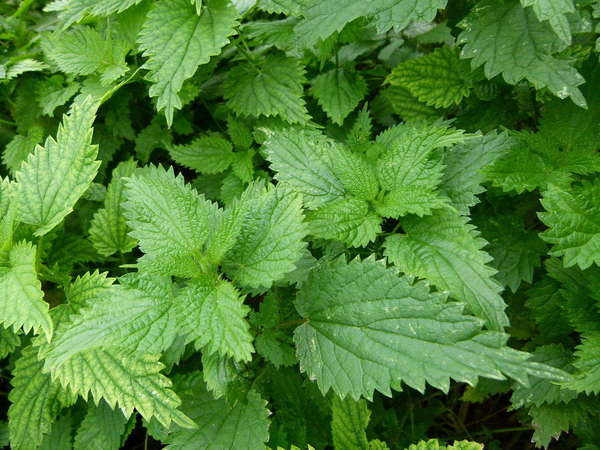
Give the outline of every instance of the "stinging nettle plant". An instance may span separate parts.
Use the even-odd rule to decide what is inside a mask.
[[[596,448],[600,438],[596,424],[600,409],[600,123],[600,2],[593,0],[40,0],[8,1],[0,5],[0,147],[0,349],[4,415],[0,419],[0,444],[17,450],[155,448],[182,449],[393,449]]]

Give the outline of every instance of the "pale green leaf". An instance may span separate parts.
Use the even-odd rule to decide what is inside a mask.
[[[390,261],[406,274],[427,279],[440,289],[449,291],[451,296],[465,303],[473,314],[485,320],[488,328],[495,330],[501,330],[508,325],[508,319],[505,313],[506,304],[500,295],[502,288],[494,278],[496,271],[489,264],[492,258],[481,249],[488,243],[479,237],[478,231],[462,216],[447,210],[438,210],[433,215],[422,218],[408,217],[401,222],[406,234],[399,234],[388,237],[385,242],[385,254]]]
[[[61,389],[59,383],[53,383],[49,375],[42,372],[43,362],[37,359],[38,349],[29,345],[22,351],[21,356],[17,359],[12,373],[13,377],[11,383],[13,387],[9,394],[10,406],[8,410],[10,442],[13,450],[33,450],[37,448],[45,435],[49,433],[56,416],[62,407],[60,399]]]
[[[333,445],[336,450],[365,450],[369,449],[369,444],[367,439],[366,430],[370,417],[370,412],[367,405],[367,402],[363,399],[356,401],[348,397],[342,400],[334,395],[332,402],[332,420],[331,424]]]
[[[72,211],[75,204],[88,188],[96,175],[100,162],[95,160],[99,149],[91,144],[92,126],[98,106],[98,101],[88,96],[73,105],[68,115],[64,116],[63,121],[58,130],[56,138],[47,137],[44,148],[37,146],[34,151],[22,165],[16,175],[16,192],[19,199],[19,212],[20,220],[36,227],[35,236],[41,236],[47,233],[57,225]]]
[[[42,127],[34,126],[27,131],[27,136],[15,135],[9,143],[7,144],[2,153],[2,161],[7,168],[14,174],[18,170],[21,165],[33,151],[37,144],[41,142],[44,135],[44,131]]]
[[[302,193],[307,207],[315,208],[342,196],[345,192],[344,184],[335,175],[334,166],[329,155],[333,152],[332,148],[337,144],[321,135],[309,130],[299,130],[291,128],[282,131],[270,132],[264,148],[272,169],[276,172],[275,178],[289,185],[298,192]]]
[[[178,322],[170,325],[180,328],[180,332],[187,333],[188,340],[194,340],[197,348],[204,348],[207,353],[217,353],[222,356],[227,356],[239,360],[249,361],[253,352],[252,337],[249,331],[249,326],[245,319],[249,311],[248,307],[243,304],[243,298],[230,282],[222,280],[216,281],[208,279],[195,279],[189,283],[180,295],[178,303]]]
[[[447,0],[422,0],[417,2],[413,0],[374,0],[366,2],[361,0],[326,0],[311,2],[310,7],[300,11],[305,19],[296,26],[295,30],[300,41],[307,46],[313,45],[320,39],[325,39],[336,31],[341,31],[346,24],[362,16],[372,17],[378,32],[382,33],[392,29],[401,30],[414,21],[429,22],[433,20],[438,10],[445,7]]]
[[[307,223],[309,231],[312,235],[318,238],[338,240],[352,247],[364,246],[373,241],[381,230],[380,217],[371,210],[367,201],[347,196],[339,198],[307,213]]]
[[[121,277],[120,283],[95,292],[88,293],[88,306],[83,307],[77,314],[70,316],[68,321],[59,328],[48,349],[44,353],[45,368],[52,371],[81,352],[91,349],[106,347],[119,347],[145,354],[156,354],[167,349],[171,344],[179,330],[176,325],[178,312],[175,292],[170,280],[164,277],[132,274]]]
[[[124,11],[130,7],[141,2],[143,0],[55,0],[43,8],[49,12],[53,11],[58,12],[58,16],[65,29],[73,23],[79,21],[88,15],[101,16],[107,16],[115,13],[119,13]]]
[[[89,75],[93,73],[98,73],[103,84],[107,84],[117,79],[126,73],[128,69],[125,58],[129,50],[127,43],[121,40],[113,39],[108,35],[102,35],[91,27],[86,26],[69,31],[54,33],[46,36],[42,41],[41,45],[46,57],[64,73],[75,75]]]
[[[165,367],[159,360],[159,355],[142,355],[112,347],[90,349],[79,353],[51,372],[53,380],[57,380],[65,387],[87,399],[90,394],[96,403],[103,398],[111,408],[119,407],[125,416],[130,416],[135,408],[146,420],[154,418],[165,426],[175,423],[185,427],[195,427],[194,423],[178,409],[181,401],[171,389],[171,381],[159,372]]]
[[[473,84],[469,63],[459,59],[458,52],[454,47],[443,46],[421,57],[410,59],[401,63],[393,69],[386,81],[393,86],[400,86],[405,88],[420,101],[437,108],[450,106],[459,103],[464,98],[469,96]]]
[[[13,246],[8,255],[8,263],[0,266],[0,322],[5,327],[13,327],[15,331],[21,329],[27,333],[32,330],[36,333],[43,332],[47,340],[51,339],[53,332],[53,325],[49,313],[49,306],[43,299],[44,295],[36,270],[36,247],[26,241],[22,241]]]
[[[130,235],[139,241],[140,249],[146,254],[139,260],[140,264],[150,267],[161,272],[190,278],[203,270],[202,262],[199,258],[204,244],[209,236],[209,215],[211,208],[216,207],[199,195],[191,186],[185,183],[181,175],[175,175],[172,168],[166,169],[160,167],[150,166],[137,172],[126,185],[125,192],[126,201],[123,205],[127,223],[132,230]]]
[[[131,160],[121,163],[113,170],[112,179],[108,187],[104,201],[104,206],[95,213],[91,223],[90,232],[90,239],[98,253],[104,256],[109,256],[117,252],[126,253],[132,250],[135,246],[137,241],[128,235],[129,229],[126,224],[121,203],[123,200],[123,192],[125,185],[124,178],[131,176],[134,172],[136,165],[135,161]]]

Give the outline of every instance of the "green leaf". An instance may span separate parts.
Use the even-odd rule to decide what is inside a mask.
[[[529,386],[516,386],[511,397],[511,401],[514,409],[526,406],[533,406],[538,407],[545,404],[554,404],[567,403],[577,398],[578,394],[574,391],[553,383],[547,380],[534,378]],[[536,348],[531,360],[549,365],[570,372],[574,371],[571,365],[571,358],[570,351],[560,345],[547,345]]]
[[[567,15],[576,11],[572,0],[521,0],[522,7],[532,7],[539,21],[548,21],[555,33],[567,44],[571,44],[571,31],[569,21]]]
[[[438,210],[432,215],[419,219],[410,217],[403,220],[402,225],[406,234],[389,236],[384,243],[386,257],[404,273],[427,279],[440,289],[448,290],[451,296],[466,303],[471,312],[486,321],[486,326],[493,330],[501,330],[508,325],[508,319],[504,311],[506,306],[500,294],[502,288],[494,278],[496,271],[488,265],[492,258],[481,249],[488,243],[481,238],[473,225],[469,224],[468,219],[446,210]]]
[[[588,394],[593,393],[595,394],[600,393],[600,333],[594,332],[583,336],[581,344],[576,348],[574,365],[578,371],[574,380],[566,385],[577,392],[583,392]]]
[[[149,71],[147,79],[153,83],[150,89],[150,97],[157,97],[157,111],[165,110],[168,126],[172,124],[174,111],[181,108],[182,104],[178,94],[185,80],[192,77],[200,65],[208,63],[209,59],[220,52],[222,47],[229,43],[229,39],[238,23],[238,12],[228,0],[208,0],[201,15],[197,14],[196,7],[187,0],[159,0],[149,13],[138,38],[140,48],[148,59],[143,67]]]
[[[544,405],[531,408],[528,413],[532,418],[532,424],[535,430],[533,434],[533,441],[540,446],[547,447],[553,439],[557,439],[563,432],[567,432],[574,426],[584,422],[590,421],[596,413],[598,406],[598,402],[590,398],[583,397],[565,404]]]
[[[125,41],[111,38],[109,34],[103,36],[97,31],[90,27],[85,26],[71,31],[54,33],[45,37],[42,41],[41,45],[46,57],[64,73],[75,75],[89,75],[93,73],[98,73],[103,84],[108,84],[124,75],[128,69],[125,58],[130,48]]]
[[[107,16],[115,13],[119,13],[124,11],[130,7],[141,2],[143,0],[56,0],[44,7],[45,11],[54,11],[58,12],[58,16],[65,29],[73,23],[79,21],[88,15],[99,16]]]
[[[227,255],[224,261],[224,271],[234,280],[244,286],[255,288],[270,288],[273,282],[279,280],[286,274],[293,271],[296,263],[302,256],[306,244],[303,240],[307,233],[306,226],[303,221],[302,208],[302,197],[280,186],[269,188],[250,198],[247,215],[239,237],[237,243]]]
[[[377,142],[382,145],[382,151],[377,161],[377,174],[381,188],[391,193],[377,206],[380,214],[395,217],[409,213],[416,213],[420,215],[430,214],[432,209],[442,206],[446,201],[438,197],[437,187],[440,183],[443,175],[441,160],[435,156],[435,150],[466,140],[462,131],[453,129],[446,123],[441,122],[436,124],[418,123],[406,123],[389,129],[378,136]]]
[[[0,323],[7,328],[12,326],[15,331],[21,329],[26,333],[32,330],[36,333],[43,332],[49,342],[53,333],[53,325],[49,313],[49,306],[44,300],[44,294],[37,276],[36,267],[36,247],[25,241],[15,244],[9,252],[7,265],[0,265]]]
[[[2,153],[2,161],[7,168],[13,173],[17,172],[22,163],[26,160],[28,156],[41,141],[44,135],[44,131],[42,127],[34,126],[27,131],[27,136],[15,135],[9,143],[7,144]]]
[[[375,240],[377,234],[381,232],[381,218],[371,210],[368,201],[346,196],[333,201],[312,211],[307,214],[307,223],[310,234],[318,238],[338,240],[352,247],[364,246]]]
[[[492,214],[490,210],[486,210],[487,216],[483,212],[480,220],[476,220],[483,237],[489,244],[487,251],[493,259],[490,263],[498,272],[494,277],[503,285],[516,292],[522,281],[532,283],[534,270],[541,265],[541,258],[546,252],[546,246],[535,230],[525,229],[521,218],[513,214]]]
[[[182,145],[172,146],[169,150],[172,159],[183,166],[190,168],[200,173],[211,174],[219,173],[225,170],[233,163],[235,155],[233,152],[233,148],[230,142],[222,138],[214,136],[206,136],[194,139],[189,145]]]
[[[174,174],[172,167],[165,169],[161,167],[150,166],[139,171],[130,179],[125,188],[125,195],[127,202],[123,204],[127,224],[133,231],[129,234],[139,241],[140,248],[145,254],[138,263],[157,271],[190,278],[204,269],[200,256],[203,246],[209,235],[209,216],[211,209],[217,207],[200,196],[190,185],[185,184],[183,176]]]
[[[46,139],[44,148],[37,146],[34,151],[22,165],[16,175],[16,190],[20,206],[19,212],[20,220],[36,227],[35,236],[45,235],[57,225],[72,211],[75,204],[88,188],[96,175],[100,162],[96,160],[98,147],[91,145],[92,127],[98,105],[97,101],[89,96],[73,104],[68,115],[64,116],[62,124],[58,128],[56,140],[50,136]]]
[[[546,189],[550,184],[567,185],[573,178],[573,174],[584,175],[600,171],[600,156],[594,151],[587,147],[567,148],[557,145],[559,141],[552,136],[544,133],[535,133],[523,132],[518,134],[514,146],[483,171],[494,186],[500,187],[505,191],[515,191],[519,193],[536,189]]]
[[[252,344],[252,336],[249,331],[249,326],[245,319],[249,311],[248,307],[243,304],[243,298],[230,282],[222,280],[218,281],[197,279],[188,284],[180,295],[178,321],[170,324],[173,328],[178,327],[187,334],[188,341],[194,340],[197,348],[204,348],[208,354],[216,353],[239,360],[249,361],[254,350]]]
[[[436,109],[425,104],[419,101],[416,97],[412,95],[408,89],[400,86],[391,86],[381,91],[381,95],[390,105],[393,111],[394,112],[406,121],[413,120],[434,120],[439,117],[439,113]]]
[[[194,427],[194,423],[177,408],[181,401],[171,389],[171,381],[159,372],[165,367],[159,360],[159,355],[142,355],[112,347],[92,349],[79,353],[51,372],[53,378],[76,394],[81,395],[86,401],[90,393],[95,403],[102,399],[112,408],[119,407],[125,416],[130,416],[135,408],[147,420],[155,418],[165,426],[175,423],[187,428]]]
[[[110,408],[103,400],[97,405],[89,405],[88,410],[75,435],[74,450],[118,450],[121,446],[121,438],[125,431],[128,419],[121,411]]]
[[[567,60],[551,56],[564,49],[566,45],[547,24],[539,22],[531,9],[525,9],[515,2],[498,2],[486,0],[461,22],[464,30],[459,37],[459,43],[464,44],[461,56],[465,58],[472,58],[471,64],[473,68],[484,66],[485,75],[489,80],[500,74],[508,84],[516,84],[523,79],[527,79],[538,89],[546,87],[555,95],[562,99],[570,97],[573,102],[581,107],[586,107],[586,101],[578,87],[586,81]]]
[[[123,192],[125,185],[124,178],[132,176],[137,165],[134,160],[129,160],[121,163],[113,170],[112,179],[108,187],[104,201],[104,207],[100,209],[94,214],[89,232],[90,234],[90,239],[98,253],[104,256],[109,256],[117,252],[126,253],[132,250],[136,246],[137,241],[128,235],[129,229],[126,223],[121,204],[123,197]]]
[[[309,118],[303,97],[304,90],[303,85],[305,81],[304,69],[299,60],[275,54],[267,56],[262,62],[250,62],[234,66],[229,71],[223,87],[229,108],[238,115],[251,117],[276,116],[289,123],[306,123]]]
[[[366,430],[371,414],[364,398],[357,401],[350,398],[340,399],[334,395],[332,402],[332,424],[331,422],[333,446],[336,449],[359,450],[368,449],[369,445],[366,434]]]
[[[52,425],[50,433],[45,436],[41,444],[38,448],[38,450],[60,450],[72,448],[73,442],[73,421],[71,413],[68,412],[57,419]]]
[[[362,16],[369,16],[373,18],[378,32],[383,33],[391,29],[401,30],[414,21],[431,22],[434,18],[438,9],[444,8],[447,0],[424,0],[417,2],[410,0],[374,0],[367,2],[356,0],[325,0],[317,2],[312,2],[309,7],[303,10],[302,14],[305,19],[296,26],[295,30],[301,43],[307,46],[313,45],[320,39],[325,39],[336,31],[341,31],[346,24]]]
[[[421,57],[410,59],[401,63],[393,69],[386,81],[393,86],[400,86],[405,88],[420,101],[437,108],[450,106],[459,103],[463,98],[468,97],[473,86],[473,82],[469,65],[466,61],[459,60],[458,51],[454,48],[443,46]]]
[[[50,432],[53,423],[62,406],[61,401],[61,389],[59,384],[52,382],[50,376],[42,371],[43,361],[37,360],[38,349],[32,346],[28,346],[22,351],[21,355],[16,361],[11,383],[13,387],[9,394],[10,406],[8,410],[10,442],[13,449],[18,450],[36,449],[46,434]]]
[[[476,195],[483,193],[486,189],[481,185],[486,178],[482,170],[498,159],[514,145],[514,141],[506,132],[500,133],[492,132],[480,137],[472,138],[465,142],[452,147],[444,156],[445,171],[440,186],[440,191],[451,199],[453,206],[462,214],[468,214],[469,208],[480,202]]]
[[[44,354],[45,366],[47,370],[54,370],[74,356],[86,350],[104,347],[120,347],[143,354],[155,354],[165,350],[170,346],[178,332],[176,325],[178,312],[173,288],[170,281],[164,277],[152,277],[147,275],[129,274],[120,278],[120,283],[97,291],[94,296],[87,299],[89,306],[84,307],[75,315],[71,315],[68,321],[59,328],[48,349]]]
[[[166,440],[168,450],[194,450],[200,448],[210,450],[227,449],[265,449],[265,442],[269,439],[268,428],[269,424],[266,403],[256,392],[251,391],[243,398],[232,404],[223,399],[216,399],[207,391],[201,376],[196,375],[188,377],[178,391],[184,400],[184,410],[195,422],[199,426],[194,430],[176,429],[170,433]]]
[[[576,264],[583,269],[595,264],[600,266],[600,179],[596,178],[593,182],[584,181],[581,185],[577,185],[567,188],[552,186],[544,193],[541,202],[546,211],[538,214],[540,219],[550,228],[539,235],[553,246],[549,254],[562,257],[566,268]]]
[[[475,385],[479,376],[495,379],[504,379],[506,375],[526,385],[529,374],[545,378],[564,378],[563,372],[540,364],[528,362],[528,354],[505,347],[507,336],[501,333],[481,331],[482,320],[462,314],[462,304],[446,303],[443,295],[430,292],[424,282],[412,286],[405,277],[399,278],[393,269],[386,268],[384,263],[371,258],[361,261],[357,259],[349,263],[340,258],[329,262],[323,262],[310,273],[308,281],[300,289],[295,304],[298,311],[307,322],[295,329],[294,336],[301,368],[312,380],[316,380],[323,394],[332,389],[341,397],[349,395],[356,400],[361,396],[371,399],[374,389],[391,396],[391,387],[398,388],[401,381],[423,393],[426,383],[444,391],[448,391],[451,379]]]
[[[319,75],[312,80],[310,92],[312,96],[316,98],[323,109],[335,124],[343,124],[345,118],[352,112],[367,93],[367,85],[358,71],[341,68],[336,68]]]
[[[306,206],[310,208],[315,208],[342,196],[345,192],[344,184],[336,177],[330,156],[336,143],[312,131],[289,128],[285,130],[270,133],[264,149],[272,169],[276,172],[275,177],[278,181],[284,182],[303,195]]]

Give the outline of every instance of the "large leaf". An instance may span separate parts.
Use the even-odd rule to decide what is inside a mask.
[[[472,316],[465,315],[460,304],[446,302],[442,294],[431,293],[423,282],[412,286],[407,278],[398,276],[381,261],[356,259],[348,264],[342,258],[329,262],[323,262],[312,271],[298,294],[296,308],[306,322],[295,330],[294,337],[301,368],[311,379],[315,379],[324,394],[332,388],[341,398],[349,395],[357,400],[361,395],[371,399],[374,389],[391,396],[391,388],[399,388],[401,381],[422,392],[427,383],[444,391],[448,391],[451,379],[475,385],[479,376],[495,379],[504,379],[507,375],[527,385],[529,373],[544,378],[566,379],[561,371],[536,363],[527,362],[529,355],[505,346],[507,336],[501,333],[481,331],[483,321]]]

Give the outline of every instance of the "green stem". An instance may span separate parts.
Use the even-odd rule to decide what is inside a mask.
[[[27,12],[35,0],[23,0],[20,5],[18,9],[11,15],[11,18],[17,18]]]
[[[15,122],[2,119],[0,119],[0,124],[10,125],[13,126],[17,126],[17,123]]]

